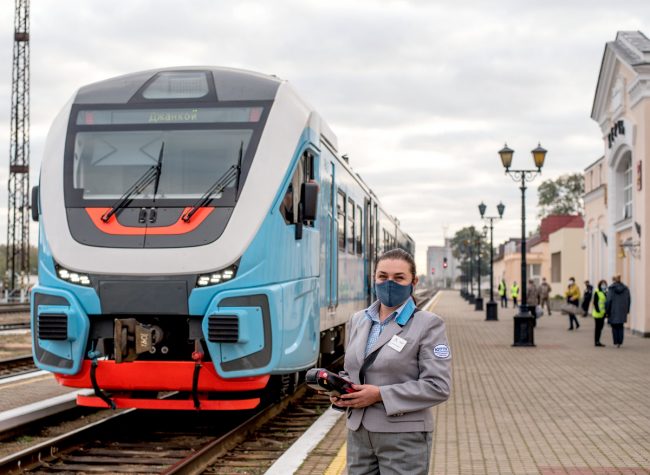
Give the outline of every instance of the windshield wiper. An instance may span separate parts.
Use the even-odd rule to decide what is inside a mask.
[[[163,140],[159,154],[157,166],[157,174],[155,180],[153,199],[154,203],[155,202],[156,196],[158,191],[161,173],[163,159],[164,149],[164,142]]]
[[[213,196],[220,193],[234,180],[238,177],[238,173],[239,167],[236,165],[232,165],[204,194],[192,207],[191,209],[182,216],[183,221],[189,222],[194,214],[202,207],[209,203],[213,198]]]
[[[157,165],[151,167],[112,205],[111,209],[102,215],[101,220],[105,223],[109,221],[111,217],[121,209],[127,206],[132,200],[132,196],[136,194],[140,194],[152,181],[156,180],[156,191],[157,191],[163,156],[164,150],[164,143],[163,141],[159,154]]]
[[[243,142],[242,140],[239,151],[238,164],[230,167],[226,171],[202,196],[192,207],[189,211],[182,216],[183,221],[187,223],[191,220],[192,216],[202,207],[209,203],[212,199],[214,195],[221,193],[233,180],[237,179],[237,190],[239,187],[241,164],[243,155]]]

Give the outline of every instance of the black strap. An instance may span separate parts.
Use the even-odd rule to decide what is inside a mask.
[[[98,366],[97,358],[94,358],[92,361],[90,373],[91,384],[92,384],[94,390],[95,396],[99,398],[107,404],[111,409],[115,410],[117,407],[114,401],[102,390],[100,388],[97,382],[96,375],[97,366]]]
[[[376,349],[369,354],[364,360],[362,366],[359,371],[359,376],[360,384],[365,384],[365,374],[368,368],[373,364],[377,357],[379,352],[384,345]],[[409,322],[416,312],[418,312],[422,310],[416,306],[409,318]]]

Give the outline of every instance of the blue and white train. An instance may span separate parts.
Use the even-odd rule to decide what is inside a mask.
[[[376,196],[338,153],[336,137],[314,109],[301,99],[287,81],[253,72],[214,67],[151,70],[127,75],[82,87],[56,117],[47,139],[38,186],[32,191],[33,217],[39,221],[39,283],[32,293],[33,356],[38,367],[53,372],[63,386],[94,388],[94,396],[78,396],[80,405],[169,409],[237,410],[254,408],[265,395],[288,387],[299,373],[343,349],[346,322],[352,313],[372,301],[373,263],[380,252],[397,246],[413,252],[415,243],[381,207]],[[170,398],[158,398],[164,392],[173,392]]]

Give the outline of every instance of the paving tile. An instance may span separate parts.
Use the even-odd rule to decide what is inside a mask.
[[[535,333],[536,348],[512,347],[514,309],[499,309],[499,321],[485,321],[485,312],[477,312],[455,292],[449,291],[442,294],[434,310],[446,322],[453,360],[453,394],[448,402],[434,409],[436,425],[430,474],[437,475],[650,475],[650,340],[626,333],[624,345],[619,349],[611,345],[611,329],[606,326],[601,340],[609,346],[597,349],[593,344],[593,318],[580,318],[580,330],[568,332],[568,318],[558,313],[540,318]],[[344,442],[346,431],[342,418],[297,473],[302,474],[322,474]]]
[[[568,332],[568,318],[558,313],[540,318],[535,333],[536,348],[512,348],[514,309],[499,309],[499,322],[485,322],[485,312],[477,312],[454,292],[445,292],[434,311],[446,320],[453,358],[453,395],[447,403],[434,409],[437,418],[431,471],[433,475],[472,474],[611,474],[650,474],[650,340],[626,334],[624,346],[619,349],[611,346],[611,330],[606,326],[602,340],[608,348],[593,347],[593,318],[580,318],[581,329]]]

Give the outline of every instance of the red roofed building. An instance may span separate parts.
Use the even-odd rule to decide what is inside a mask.
[[[584,246],[584,221],[581,215],[550,215],[541,220],[539,233],[533,236],[527,240],[527,276],[538,284],[544,276],[552,287],[552,295],[563,295],[569,277],[574,277],[580,285],[584,280],[585,257]],[[519,239],[511,239],[500,247],[494,262],[495,286],[501,278],[505,279],[508,286],[514,281],[521,282],[521,248]]]

